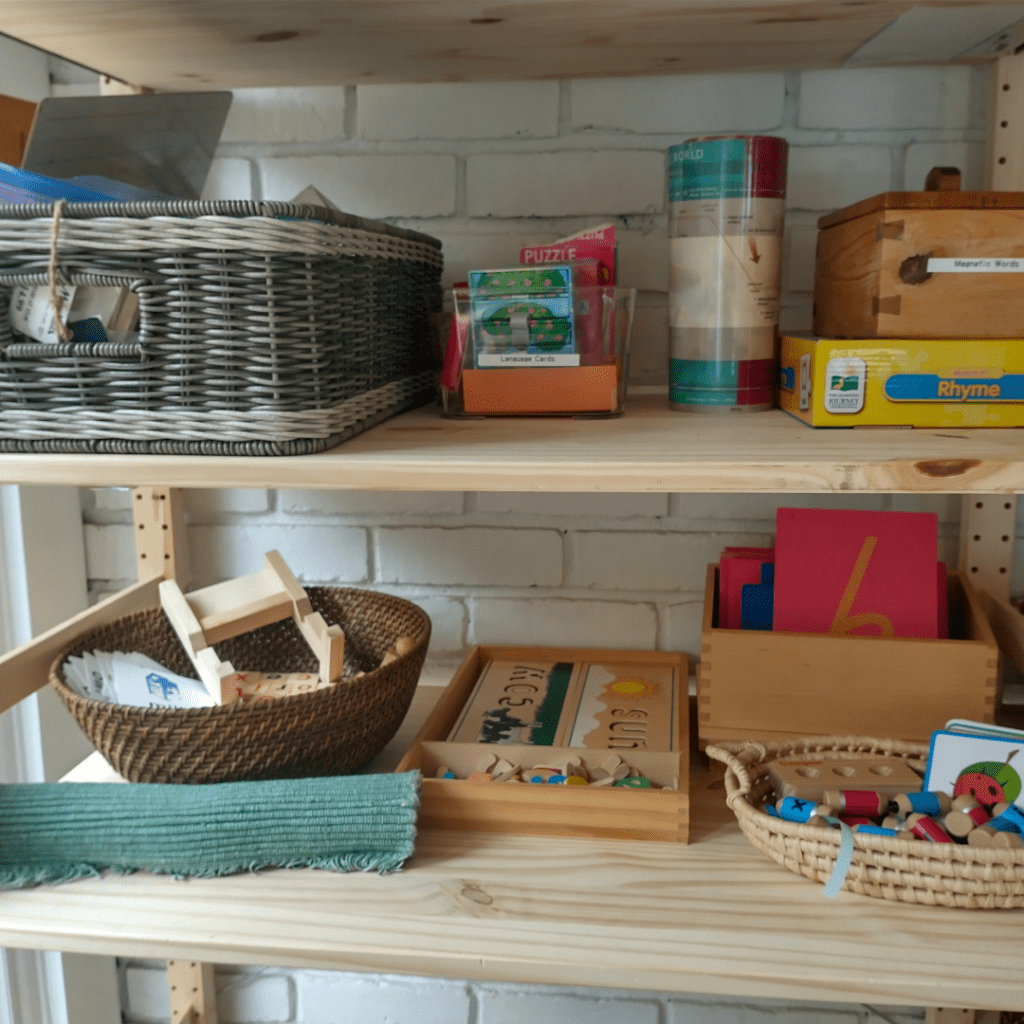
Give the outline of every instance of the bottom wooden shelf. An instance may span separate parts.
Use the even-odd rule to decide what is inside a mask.
[[[843,893],[828,901],[820,886],[781,868],[748,845],[725,806],[720,774],[697,759],[691,773],[692,820],[690,845],[614,840],[577,840],[425,831],[419,836],[416,855],[402,872],[388,876],[285,870],[218,879],[182,881],[144,874],[106,877],[0,894],[0,946],[267,965],[668,991],[737,998],[750,997],[1024,1010],[1024,981],[1018,950],[1024,911],[960,911],[901,904]],[[403,729],[378,764],[391,771],[441,690],[422,685]],[[94,763],[72,777],[102,777]]]

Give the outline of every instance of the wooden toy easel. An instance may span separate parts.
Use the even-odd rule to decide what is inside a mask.
[[[319,661],[320,681],[331,683],[340,679],[343,667],[344,635],[340,626],[327,624],[321,615],[313,610],[307,595],[277,550],[264,554],[264,567],[261,571],[184,594],[174,579],[165,579],[158,585],[161,605],[201,679],[218,702],[225,703],[242,674],[231,663],[220,661],[212,645],[245,632],[292,617]]]

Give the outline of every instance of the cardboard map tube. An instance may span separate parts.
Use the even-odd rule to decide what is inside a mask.
[[[768,136],[697,137],[669,149],[670,327],[670,406],[684,411],[713,413],[757,411],[773,407],[776,370],[776,339],[779,315],[786,177],[788,145],[784,139]]]

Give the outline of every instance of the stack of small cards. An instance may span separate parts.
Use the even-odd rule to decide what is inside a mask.
[[[130,653],[93,651],[67,658],[63,666],[64,677],[70,688],[83,697],[134,706],[156,708],[192,708],[213,706],[217,703],[200,681],[180,676],[139,652]]]

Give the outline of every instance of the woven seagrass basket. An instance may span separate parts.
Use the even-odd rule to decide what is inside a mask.
[[[854,845],[852,862],[842,888],[861,894],[897,901],[953,907],[995,909],[1024,907],[1024,850],[987,849],[957,844],[943,844],[853,833]],[[839,829],[816,828],[771,817],[762,810],[766,801],[773,799],[767,764],[780,757],[806,752],[847,758],[882,754],[902,758],[923,776],[929,749],[924,745],[864,737],[813,737],[789,741],[721,743],[707,748],[707,755],[726,764],[725,782],[727,801],[750,843],[790,870],[822,883],[828,882],[837,858],[841,837]]]
[[[324,450],[377,422],[434,396],[438,364],[437,325],[442,302],[440,242],[430,236],[314,206],[271,202],[169,201],[128,203],[0,204],[0,305],[6,310],[13,286],[57,283],[131,289],[139,298],[138,340],[45,344],[13,334],[6,315],[0,317],[0,451],[35,451],[241,455],[296,455]]]
[[[67,657],[89,650],[141,652],[181,675],[196,675],[175,633],[160,608],[143,611],[83,635],[61,652],[50,668],[50,682],[83,731],[119,774],[131,782],[205,783],[346,774],[355,771],[379,753],[396,732],[409,707],[425,658],[431,630],[430,617],[415,604],[393,596],[356,589],[307,587],[312,608],[346,632],[343,680],[330,687],[269,701],[189,709],[148,709],[83,698],[66,686],[61,669]],[[272,672],[318,672],[316,658],[292,621],[286,619],[215,645],[218,655],[240,670]],[[378,668],[390,645],[404,636],[416,638],[413,650]]]

